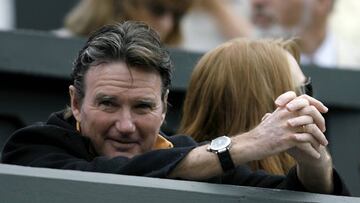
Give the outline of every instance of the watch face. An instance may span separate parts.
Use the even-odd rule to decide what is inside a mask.
[[[213,140],[212,141],[210,145],[211,149],[215,151],[223,149],[229,147],[230,143],[231,143],[231,139],[230,138],[225,136],[220,136],[222,137],[219,137]]]

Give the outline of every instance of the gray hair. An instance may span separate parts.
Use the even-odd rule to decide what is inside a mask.
[[[75,87],[77,96],[80,101],[81,102],[85,95],[84,88],[84,76],[91,67],[98,64],[119,61],[126,63],[129,68],[136,66],[145,70],[154,71],[160,74],[162,85],[162,90],[161,94],[163,100],[165,95],[171,84],[171,79],[173,70],[173,66],[168,52],[163,46],[157,33],[147,25],[141,22],[127,21],[126,22],[105,26],[92,33],[85,45],[79,52],[77,58],[75,59],[74,66],[71,76]]]

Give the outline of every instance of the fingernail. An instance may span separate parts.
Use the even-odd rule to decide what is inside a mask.
[[[289,111],[293,110],[294,106],[295,105],[289,104],[286,105],[286,106],[288,110],[291,110]]]
[[[277,100],[275,100],[276,107],[277,106],[282,106],[282,102],[281,101],[280,102],[278,98]]]

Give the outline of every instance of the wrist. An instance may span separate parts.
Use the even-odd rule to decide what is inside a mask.
[[[313,158],[302,159],[298,159],[297,161],[299,165],[299,166],[304,167],[320,168],[324,168],[324,166],[331,166],[332,169],[332,159],[330,155],[327,151],[326,147],[322,146],[320,146],[320,151],[319,149],[320,155],[321,156],[317,159]]]
[[[251,131],[249,132],[248,132],[231,137],[232,141],[232,146],[230,150],[230,153],[233,159],[235,166],[238,166],[254,160],[258,160],[257,157],[258,150],[254,141],[254,137]]]
[[[224,136],[219,137],[211,141],[210,145],[207,147],[207,151],[211,152],[216,154],[220,163],[223,172],[226,172],[234,169],[236,167],[235,166],[229,151],[231,146],[231,139],[228,137],[224,135]]]

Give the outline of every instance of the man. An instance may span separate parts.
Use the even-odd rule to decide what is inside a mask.
[[[328,21],[336,0],[289,0],[285,1],[281,0],[251,0],[252,16],[252,21],[257,28],[257,37],[299,37],[302,52],[301,63],[307,65],[311,64],[327,68],[341,68],[360,69],[360,52],[356,52],[356,48],[337,37],[328,27]]]
[[[276,100],[277,110],[265,118],[261,124],[249,132],[237,135],[231,138],[224,136],[214,140],[210,144],[198,145],[190,137],[181,135],[169,137],[159,132],[166,113],[167,98],[171,81],[172,66],[168,52],[163,47],[157,34],[145,24],[133,22],[126,22],[122,24],[106,26],[92,34],[75,61],[72,77],[73,83],[69,88],[71,100],[71,108],[64,111],[52,114],[47,123],[31,125],[14,133],[4,147],[2,159],[4,163],[38,167],[66,169],[119,174],[181,179],[285,189],[345,195],[347,192],[336,172],[332,168],[331,158],[325,148],[327,141],[324,135],[325,124],[322,114],[328,110],[322,103],[308,96],[297,96],[292,92],[285,93]],[[242,165],[248,161],[261,159],[283,151],[289,151],[299,163],[286,177],[268,175],[262,172],[252,172]]]

